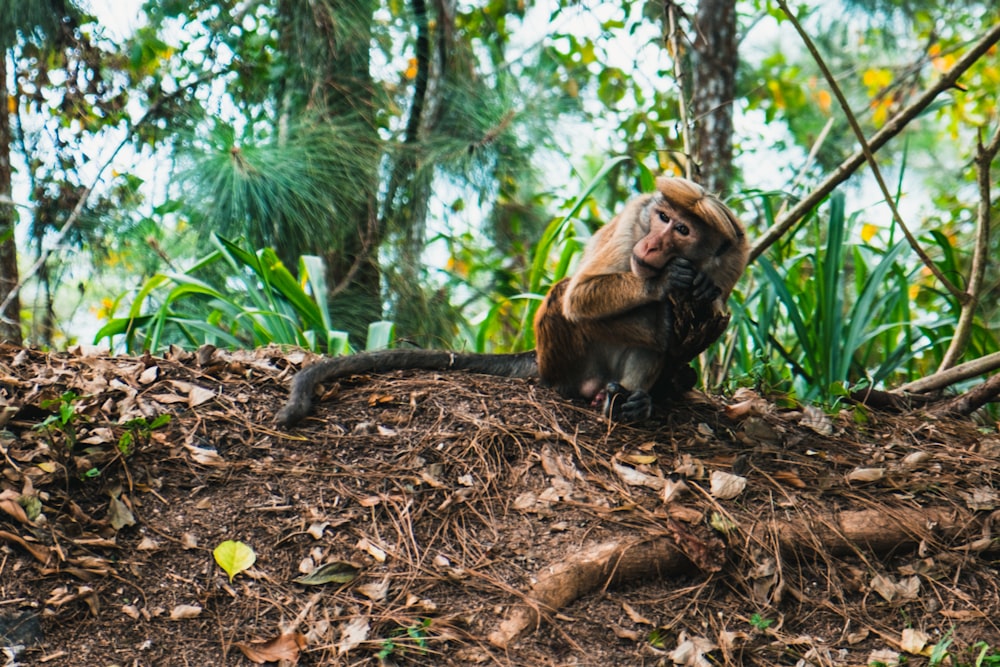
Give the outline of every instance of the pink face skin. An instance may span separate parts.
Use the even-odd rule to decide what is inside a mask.
[[[630,262],[630,268],[633,274],[644,280],[652,279],[660,275],[670,260],[683,253],[684,248],[697,242],[692,226],[676,216],[673,210],[664,202],[654,202],[648,213],[648,231],[634,246]]]

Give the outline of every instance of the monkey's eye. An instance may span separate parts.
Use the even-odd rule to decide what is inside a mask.
[[[675,231],[682,236],[687,236],[690,232],[690,228],[686,224],[682,223],[677,223],[675,226]]]
[[[666,212],[662,211],[657,211],[657,214],[660,220],[665,223],[669,223],[670,222],[670,218],[668,214]]]

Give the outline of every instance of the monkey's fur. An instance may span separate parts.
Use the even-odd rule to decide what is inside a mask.
[[[724,305],[747,263],[749,248],[742,224],[720,200],[684,178],[659,177],[656,182],[657,191],[630,200],[620,214],[591,237],[575,275],[554,285],[537,311],[535,324],[537,350],[518,354],[493,355],[417,350],[391,350],[324,359],[300,371],[293,379],[289,398],[276,420],[290,426],[308,414],[316,386],[324,381],[354,374],[395,370],[462,370],[509,377],[538,377],[567,397],[580,397],[602,405],[604,414],[616,420],[638,421],[650,416],[652,394],[675,395],[693,387],[697,378],[688,363],[722,334],[730,318]]]

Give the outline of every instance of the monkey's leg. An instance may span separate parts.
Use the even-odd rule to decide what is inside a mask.
[[[608,383],[605,389],[604,414],[613,420],[627,422],[639,422],[649,418],[652,411],[652,399],[648,390],[655,384],[663,369],[663,357],[658,351],[644,348],[630,348],[623,351],[616,372],[618,380]]]

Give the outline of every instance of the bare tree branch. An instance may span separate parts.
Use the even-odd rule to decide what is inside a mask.
[[[666,10],[668,26],[668,35],[667,39],[671,52],[674,80],[678,88],[679,121],[681,128],[682,145],[685,158],[684,170],[687,178],[692,178],[693,157],[690,135],[690,123],[688,115],[686,87],[685,88],[683,65],[680,51],[681,47],[681,32],[677,22],[677,16],[678,8],[673,0],[666,0]]]
[[[137,130],[156,116],[164,105],[203,82],[219,75],[215,72],[209,71],[187,84],[180,86],[177,90],[158,99],[145,113],[140,119],[129,126],[125,136],[112,152],[100,165],[90,184],[85,188],[73,209],[55,236],[51,245],[43,250],[35,262],[14,286],[0,305],[0,313],[4,312],[10,303],[14,301],[26,282],[39,272],[53,252],[61,246],[62,242],[76,224],[93,189],[102,180],[104,172],[124,146],[131,141]]]
[[[941,417],[949,416],[953,417],[962,416],[967,416],[987,403],[997,401],[1000,396],[1000,374],[996,374],[967,392],[944,401],[929,408],[926,412]]]
[[[941,75],[937,82],[912,103],[894,116],[868,142],[870,152],[876,152],[901,131],[917,116],[926,109],[937,96],[955,85],[960,76],[1000,40],[1000,22],[994,26],[959,59],[949,71]],[[839,165],[829,177],[812,192],[801,200],[758,239],[751,250],[750,259],[755,259],[839,185],[858,169],[865,162],[865,153],[859,150]]]
[[[836,80],[812,40],[788,7],[786,0],[778,0],[778,4],[794,26],[834,93],[860,145],[865,158],[883,195],[884,201],[890,208],[894,221],[898,225],[911,248],[915,251],[924,264],[947,290],[964,304],[970,300],[969,295],[951,282],[923,249],[904,221],[884,180],[881,171],[854,113]]]
[[[987,263],[987,254],[989,249],[991,194],[990,190],[991,164],[1000,149],[1000,125],[987,146],[983,146],[981,133],[978,138],[975,162],[979,192],[976,240],[969,280],[966,292],[968,300],[963,303],[955,333],[939,367],[939,372],[952,367],[965,351],[969,340],[977,308],[980,302],[980,296]]]
[[[892,393],[901,394],[912,393],[919,394],[939,390],[961,381],[987,373],[1000,368],[1000,351],[990,354],[933,374],[924,378],[908,383],[894,389]]]

